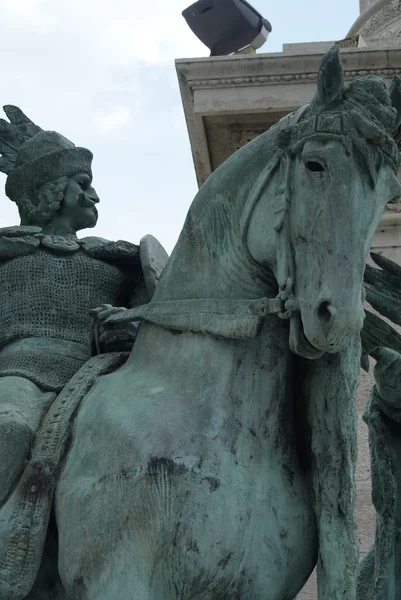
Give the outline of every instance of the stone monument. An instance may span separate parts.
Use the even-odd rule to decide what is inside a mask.
[[[8,459],[14,471],[0,507],[0,596],[2,600],[206,600],[211,598],[264,599],[267,593],[278,600],[297,596],[317,562],[320,600],[388,600],[387,589],[366,576],[361,578],[357,596],[358,550],[355,520],[356,394],[361,360],[360,333],[363,325],[363,277],[370,244],[387,204],[399,200],[401,187],[397,178],[400,154],[392,135],[401,122],[401,80],[396,77],[389,91],[381,78],[367,77],[345,83],[337,46],[324,57],[317,79],[317,91],[310,104],[284,118],[235,154],[210,176],[195,198],[174,251],[163,270],[166,257],[155,241],[149,240],[139,250],[142,270],[134,246],[75,236],[82,225],[94,224],[97,196],[91,186],[90,154],[57,134],[39,131],[19,110],[6,108],[10,123],[3,122],[3,169],[8,174],[8,196],[19,202],[23,224],[4,233],[4,263],[11,275],[3,277],[10,295],[22,283],[36,285],[36,278],[24,273],[27,258],[34,265],[58,260],[58,273],[75,272],[65,268],[79,258],[90,266],[76,281],[75,295],[59,300],[56,286],[46,289],[45,304],[35,303],[28,329],[15,338],[20,350],[29,352],[29,371],[14,358],[16,373],[0,372],[19,403],[14,420],[24,416],[36,437],[25,446],[25,461]],[[128,279],[129,298],[124,307],[111,306],[119,301],[87,292],[96,287],[92,271],[102,274],[103,262],[117,278],[121,290]],[[51,379],[58,370],[43,368],[55,358],[74,358],[78,343],[82,361],[56,386]],[[69,315],[62,333],[58,330],[75,297],[88,300],[78,314]],[[84,340],[71,339],[76,317],[85,318]],[[33,393],[18,394],[17,380],[27,381]],[[10,436],[10,448],[16,448],[17,429]],[[397,588],[396,573],[385,584]],[[20,265],[20,276],[12,279],[14,265]],[[18,312],[18,324],[25,323],[25,312]],[[51,270],[40,269],[42,282]],[[45,329],[52,314],[54,329]],[[54,287],[56,302],[48,305]],[[34,379],[44,371],[49,379]]]

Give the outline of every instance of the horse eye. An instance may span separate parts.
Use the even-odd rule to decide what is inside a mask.
[[[314,172],[321,172],[325,171],[325,168],[320,162],[316,161],[309,161],[306,163],[306,167],[309,171]]]

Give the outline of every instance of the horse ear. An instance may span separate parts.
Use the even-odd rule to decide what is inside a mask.
[[[393,107],[397,110],[397,115],[394,127],[394,130],[398,129],[401,124],[401,80],[399,76],[395,75],[389,90],[390,96],[392,103]]]
[[[344,74],[340,59],[338,46],[333,46],[324,57],[321,64],[318,75],[317,90],[317,94],[315,100],[321,104],[328,105],[339,98],[343,90],[344,82]]]

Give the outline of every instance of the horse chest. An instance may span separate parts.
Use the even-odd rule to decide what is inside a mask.
[[[124,375],[120,371],[120,394],[110,402],[109,388],[114,385],[114,376],[104,379],[83,405],[75,432],[75,439],[58,492],[58,511],[66,578],[74,581],[74,572],[81,572],[87,556],[113,561],[114,552],[102,532],[111,531],[118,544],[118,556],[138,555],[138,561],[152,565],[154,580],[167,589],[182,590],[172,598],[191,598],[205,590],[216,596],[260,600],[266,588],[272,590],[272,598],[284,598],[283,586],[295,568],[303,579],[313,567],[309,559],[314,542],[313,516],[308,501],[305,484],[293,451],[289,451],[292,433],[290,418],[285,421],[288,386],[283,383],[282,365],[278,365],[276,374],[267,376],[261,367],[249,370],[245,356],[227,370],[221,369],[219,375],[194,373],[188,380],[184,391],[175,389],[170,378],[153,375],[152,385],[142,385],[141,381],[150,381],[147,373],[138,376],[135,386],[131,380],[129,399],[125,393]],[[107,509],[111,504],[119,509],[113,511]],[[281,448],[285,439],[286,451]]]

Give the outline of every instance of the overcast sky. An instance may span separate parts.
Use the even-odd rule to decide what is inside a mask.
[[[100,215],[96,233],[109,239],[126,239],[137,243],[146,232],[155,235],[169,252],[175,244],[189,206],[197,190],[194,169],[173,59],[208,56],[209,52],[190,31],[180,13],[192,0],[0,0],[0,53],[1,59],[0,104],[16,104],[35,122],[43,128],[58,131],[78,145],[88,147],[94,154],[94,184],[101,199]],[[263,52],[280,52],[283,43],[336,40],[344,37],[359,13],[359,0],[280,0],[249,0],[272,24],[273,30]],[[16,208],[3,194],[5,176],[1,174],[1,200],[0,227],[19,223]]]

